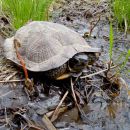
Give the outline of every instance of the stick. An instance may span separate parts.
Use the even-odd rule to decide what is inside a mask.
[[[42,119],[43,124],[44,124],[47,129],[48,130],[56,130],[56,128],[55,127],[46,115],[44,115]]]
[[[11,78],[17,74],[17,72],[14,72],[14,73],[8,76],[5,80],[6,81],[10,80]]]
[[[92,28],[90,29],[89,36],[91,36],[92,32],[97,25],[100,20],[100,15],[99,18]]]
[[[61,113],[65,112],[68,108],[68,106],[64,106],[60,108],[59,107],[58,115]],[[48,118],[52,117],[53,114],[55,110],[51,110],[53,111],[48,111],[50,112],[46,113],[46,115]]]
[[[78,110],[82,117],[84,117],[86,122],[89,124],[91,123],[92,125],[92,122],[88,119],[87,118],[84,112],[81,108],[82,107],[78,104],[74,90],[73,82],[72,81],[72,77],[71,79],[71,85],[72,95],[74,99],[75,103],[76,106]]]
[[[74,90],[72,79],[71,77],[71,87],[72,95],[74,99],[76,105],[78,108],[78,105],[76,97]]]
[[[12,80],[4,81],[0,81],[0,83],[7,83],[20,82],[24,82],[25,80],[26,79],[23,79],[19,80]]]
[[[108,70],[108,68],[97,72],[95,72],[95,73],[83,76],[80,77],[81,79],[94,76],[104,72]],[[110,67],[110,69],[113,69],[117,67],[119,65],[115,65],[115,66]]]
[[[55,119],[60,107],[67,96],[69,92],[67,90],[66,92],[58,105],[55,110],[52,116],[51,121],[53,122]]]

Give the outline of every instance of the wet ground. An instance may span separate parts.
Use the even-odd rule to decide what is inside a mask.
[[[78,1],[73,0],[69,1],[61,0],[63,2],[60,2],[54,6],[53,19],[54,22],[60,23],[65,25],[81,34],[81,36],[83,36],[91,32],[90,31],[94,26],[94,28],[91,34],[91,37],[88,38],[87,35],[85,38],[86,40],[91,46],[98,47],[102,48],[102,58],[104,62],[110,61],[109,60],[109,19],[113,19],[113,15],[111,11],[110,10],[110,5],[108,1],[106,0],[76,0]],[[130,49],[130,34],[127,35],[127,38],[125,38],[124,33],[117,29],[117,22],[113,21],[114,33],[114,40],[113,57],[113,61],[118,64],[118,63],[122,61],[127,53],[128,49]],[[130,70],[130,61],[129,61],[124,69],[122,75],[123,75],[123,79],[124,77],[129,85],[130,85],[130,74],[127,73],[128,70]],[[100,17],[100,21],[99,19]]]
[[[57,4],[54,8],[53,15],[53,21],[56,22],[63,24],[76,31],[82,35],[80,36],[84,36],[86,40],[91,46],[98,47],[102,48],[102,53],[101,60],[105,63],[109,61],[109,19],[113,18],[113,15],[110,10],[110,6],[108,1],[97,0],[73,0],[69,1],[62,0],[61,4]],[[71,130],[72,129],[77,130],[81,129],[86,130],[112,130],[110,129],[117,130],[128,130],[130,126],[129,123],[130,119],[128,115],[129,115],[129,100],[127,103],[127,98],[126,94],[127,93],[122,91],[121,101],[118,100],[111,103],[107,103],[102,100],[104,99],[99,99],[97,98],[94,104],[91,103],[87,105],[87,110],[88,108],[91,112],[87,114],[88,118],[94,122],[98,122],[95,126],[80,124],[79,118],[75,116],[77,115],[75,110],[71,110],[70,114],[71,113],[75,113],[74,115],[72,114],[72,119],[66,118],[69,116],[65,117],[61,118],[61,123],[65,118],[66,120],[66,127]],[[123,32],[120,32],[117,28],[117,23],[113,21],[114,33],[114,39],[113,58],[113,62],[117,64],[122,62],[124,60],[125,56],[127,53],[128,49],[130,49],[130,38],[129,40],[130,35],[128,34],[126,39]],[[128,73],[128,70],[130,70],[130,58],[129,61],[125,67],[121,72],[122,77],[123,77],[129,86],[130,89],[130,73]],[[91,37],[85,36],[85,35],[90,33],[91,31],[90,30],[94,27],[93,31],[92,29]],[[63,130],[62,125],[61,126],[59,125]],[[70,123],[68,123],[68,119]]]
[[[80,80],[74,85],[77,87],[77,91],[83,95],[81,101],[79,98],[79,103],[83,109],[83,113],[79,115],[78,109],[76,107],[72,107],[74,102],[71,96],[67,96],[66,103],[63,103],[62,107],[67,106],[68,109],[64,109],[61,113],[58,119],[53,122],[54,126],[59,130],[113,130],[129,130],[130,126],[130,99],[129,95],[130,81],[129,75],[126,70],[130,69],[130,62],[128,62],[126,67],[122,71],[122,76],[124,80],[120,79],[118,82],[118,89],[116,84],[112,84],[104,78],[104,74],[98,75],[91,78]],[[0,130],[19,129],[18,124],[21,123],[21,127],[27,125],[26,121],[20,122],[18,119],[25,120],[31,120],[33,125],[39,126],[43,129],[47,129],[42,121],[43,115],[55,109],[61,98],[66,91],[71,86],[69,80],[61,83],[54,82],[50,84],[51,88],[49,94],[43,93],[45,85],[43,81],[47,80],[43,78],[38,82],[36,83],[37,89],[40,94],[38,99],[34,101],[29,101],[28,98],[23,89],[23,82],[2,83],[0,84],[1,88],[0,95]],[[101,70],[104,68],[102,64],[106,64],[109,60],[109,20],[112,16],[111,12],[109,9],[109,3],[105,1],[93,0],[61,0],[50,9],[53,10],[52,17],[52,21],[63,24],[76,31],[82,35],[91,46],[100,47],[102,48],[102,54],[100,60],[101,62],[101,67],[99,62],[99,67],[95,66],[85,73],[90,73]],[[117,64],[123,60],[126,54],[128,49],[130,49],[130,34],[126,39],[123,34],[116,29],[117,26],[115,22],[113,22],[114,28],[114,39],[113,57],[113,61]],[[20,70],[7,60],[3,59],[3,55],[1,55],[0,70],[0,77],[3,81],[23,79],[23,74],[21,70]],[[12,35],[10,29],[6,31],[8,35]],[[90,38],[88,35],[93,27]],[[14,121],[17,116],[18,122]],[[12,116],[14,112],[16,116],[15,116]],[[105,88],[110,88],[110,91],[107,89]],[[22,116],[18,116],[21,114],[22,112]],[[37,79],[39,79],[36,74]],[[113,91],[111,88],[114,88]],[[21,118],[24,117],[24,119]]]

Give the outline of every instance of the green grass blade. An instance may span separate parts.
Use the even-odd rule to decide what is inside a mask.
[[[48,18],[47,12],[48,14],[48,9],[50,5],[53,1],[54,0],[0,0],[2,3],[2,7],[4,11],[5,11],[8,16],[10,16],[12,23],[13,26],[17,29],[25,24],[30,20],[39,20],[39,21],[43,20],[47,20]]]
[[[126,20],[128,25],[128,28],[130,28],[130,0],[113,0],[112,6],[113,4],[113,10],[115,18],[117,19],[120,27],[123,28],[124,28],[124,20]]]
[[[129,59],[130,55],[130,48],[127,53],[124,61],[121,66],[120,71],[124,69],[125,66]]]
[[[110,60],[112,60],[112,55],[113,43],[114,42],[113,39],[113,30],[112,23],[110,23],[110,28],[109,41],[110,42],[109,53]]]

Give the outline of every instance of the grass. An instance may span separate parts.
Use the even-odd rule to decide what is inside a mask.
[[[127,29],[127,25],[129,30],[130,28],[130,0],[113,0],[114,2],[113,3],[114,15],[117,19],[120,26],[120,27],[124,27],[125,24],[125,29],[126,27],[125,31]],[[124,22],[124,25],[123,24]]]
[[[110,30],[109,39],[110,43],[109,52],[110,62],[112,59],[112,55],[113,43],[114,43],[113,40],[113,30],[112,23],[110,23]]]
[[[29,21],[34,20],[48,20],[48,9],[50,5],[53,1],[54,0],[0,0],[0,3],[2,7],[2,11],[8,16],[10,17],[11,21],[11,23],[15,29],[17,29],[22,26]]]
[[[111,62],[112,60],[112,56],[113,55],[112,51],[113,53],[112,49],[113,51],[114,37],[113,30],[112,23],[110,23],[110,27],[109,40],[110,45],[109,50],[109,56]],[[117,74],[121,73],[121,72],[125,67],[129,59],[130,55],[130,48],[125,56],[124,60],[123,60],[119,70],[116,72]],[[130,70],[127,71],[129,74]],[[122,55],[121,54],[121,56],[122,56]]]
[[[129,59],[130,55],[130,49],[129,49],[123,62],[120,68],[120,71],[123,70],[125,66]],[[129,71],[129,70],[128,69],[128,71]]]

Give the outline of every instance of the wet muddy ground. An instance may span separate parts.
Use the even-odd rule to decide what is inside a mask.
[[[95,130],[129,130],[130,124],[130,103],[129,99],[130,79],[129,75],[126,70],[130,69],[130,60],[122,71],[122,75],[123,79],[119,78],[116,84],[112,84],[105,78],[104,73],[85,79],[81,79],[79,78],[75,85],[76,89],[80,94],[82,98],[78,101],[83,111],[79,114],[77,107],[74,107],[74,101],[71,95],[67,96],[66,102],[62,104],[63,110],[62,108],[61,113],[57,120],[56,119],[53,123],[57,130]],[[0,86],[1,87],[0,94],[0,130],[14,130],[25,127],[28,123],[26,122],[31,122],[32,125],[37,126],[42,129],[52,130],[47,127],[45,122],[43,120],[43,115],[47,112],[46,116],[51,111],[55,110],[56,107],[60,101],[66,91],[70,89],[71,84],[69,79],[63,82],[59,82],[51,81],[49,95],[45,94],[45,89],[42,88],[47,85],[42,81],[46,81],[48,79],[42,78],[41,80],[39,75],[35,75],[36,79],[36,86],[39,93],[39,97],[33,101],[29,101],[28,98],[23,89],[24,84],[23,84],[22,80],[24,77],[23,72],[11,63],[3,58],[2,52],[0,58],[1,59],[0,66],[0,79],[4,81],[12,80],[16,80],[16,82],[8,83],[1,83]],[[81,34],[91,46],[98,47],[102,47],[102,54],[99,62],[83,73],[88,74],[104,69],[105,64],[109,61],[109,20],[112,16],[111,12],[109,8],[109,4],[107,1],[91,0],[61,0],[55,4],[51,10],[53,10],[52,15],[52,21],[63,24],[76,31]],[[130,34],[126,39],[123,34],[116,29],[117,25],[114,21],[114,36],[113,61],[117,64],[123,60],[125,55],[130,47]],[[8,36],[13,34],[10,28],[6,32]],[[93,28],[90,38],[88,35],[92,28]],[[29,128],[30,127],[26,127],[25,130]],[[37,130],[36,128],[31,129]],[[21,79],[21,82],[18,81]]]
[[[113,18],[113,15],[110,10],[110,5],[108,1],[100,1],[92,0],[94,1],[86,0],[79,0],[77,1],[73,0],[69,1],[65,1],[63,0],[62,3],[55,6],[53,14],[53,18],[54,22],[57,22],[65,25],[73,29],[82,35],[90,45],[102,48],[102,55],[100,60],[101,60],[105,63],[109,61],[109,19]],[[76,114],[75,110],[70,113],[75,113],[74,120],[72,116],[71,124],[67,123],[70,130],[71,129],[75,129],[102,130],[112,130],[110,129],[117,130],[121,130],[123,129],[128,130],[130,126],[129,123],[129,102],[127,98],[127,92],[122,90],[121,99],[122,100],[118,100],[111,103],[106,102],[104,103],[103,99],[94,99],[97,100],[94,104],[91,103],[87,105],[88,109],[90,109],[91,112],[87,114],[88,118],[89,119],[95,122],[96,120],[97,124],[98,125],[92,126],[91,125],[79,124],[81,123],[78,118],[78,116],[76,119]],[[130,38],[129,40],[130,35],[128,33],[127,38],[125,38],[124,33],[119,31],[117,28],[117,23],[113,21],[114,31],[114,39],[113,58],[113,62],[116,64],[121,63],[127,53],[128,49],[130,49]],[[122,71],[121,74],[123,78],[124,78],[130,88],[130,73],[127,72],[130,68],[130,58],[126,66]],[[94,27],[93,31],[92,29],[91,37],[85,36],[87,34],[91,32],[90,30]],[[62,122],[64,118],[67,119],[65,117],[60,120]],[[68,117],[66,122],[69,120]]]
[[[80,0],[76,1],[74,0],[68,1],[62,0],[62,2],[60,2],[54,6],[53,19],[54,22],[57,22],[65,25],[73,29],[79,33],[83,36],[91,32],[89,31],[94,27],[93,31],[92,32],[91,37],[88,38],[87,35],[85,38],[86,40],[91,46],[98,47],[102,48],[102,58],[104,62],[110,61],[109,60],[109,19],[113,19],[113,15],[111,11],[110,10],[110,5],[108,1],[104,0],[105,1],[95,0],[91,0],[93,1],[87,0]],[[130,50],[130,34],[127,35],[127,38],[125,38],[124,33],[117,29],[117,22],[115,21],[113,21],[114,31],[114,40],[113,57],[113,61],[118,64],[118,63],[122,61],[128,50],[129,48]],[[130,76],[127,72],[130,68],[130,62],[129,60],[125,69],[122,74],[130,86]],[[99,19],[100,17],[100,21]]]

